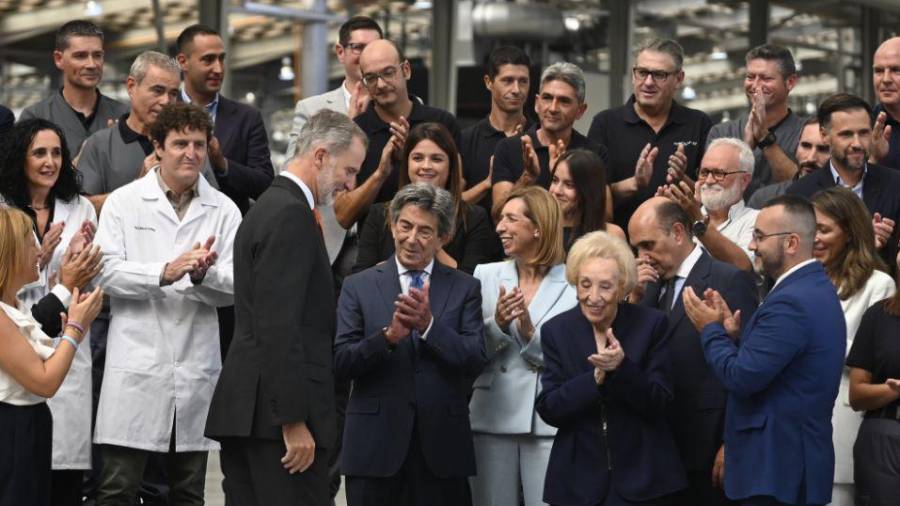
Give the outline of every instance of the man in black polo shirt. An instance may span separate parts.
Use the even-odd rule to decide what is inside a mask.
[[[94,133],[108,127],[108,123],[128,113],[128,106],[101,94],[98,87],[102,79],[105,55],[103,47],[104,35],[101,29],[92,22],[84,20],[72,20],[63,25],[56,31],[53,58],[55,66],[61,71],[62,87],[39,102],[24,109],[19,119],[42,118],[57,124],[64,132],[71,157],[76,158],[85,139]]]
[[[463,172],[466,183],[466,190],[463,196],[467,202],[480,205],[490,214],[491,208],[491,197],[490,160],[493,155],[497,144],[508,137],[520,134],[531,127],[531,123],[524,113],[524,106],[527,99],[530,86],[530,59],[525,52],[515,46],[501,46],[494,49],[486,59],[484,83],[491,96],[491,109],[488,116],[477,123],[463,130],[460,151],[463,163]]]
[[[594,117],[588,135],[590,139],[606,147],[610,152],[607,168],[615,203],[614,210],[614,222],[625,229],[634,211],[640,204],[654,195],[658,187],[666,183],[670,172],[677,178],[684,174],[694,177],[704,153],[707,135],[711,127],[711,121],[705,113],[679,105],[673,98],[684,79],[682,67],[684,53],[680,45],[672,40],[650,39],[635,50],[635,64],[632,70],[633,94],[625,105],[600,112]]]
[[[522,135],[501,140],[495,149],[492,182],[493,217],[498,215],[509,193],[516,184],[536,184],[546,189],[550,186],[552,162],[565,150],[586,149],[596,152],[605,162],[606,149],[576,131],[573,125],[586,111],[584,74],[580,68],[568,62],[559,62],[549,66],[542,72],[540,90],[536,98],[535,109],[540,123],[532,126]],[[530,160],[526,171],[526,155]]]
[[[411,98],[407,91],[407,82],[411,76],[411,67],[399,47],[392,41],[383,39],[370,42],[363,51],[359,60],[363,83],[371,97],[371,102],[366,111],[356,117],[355,121],[369,137],[369,144],[364,162],[357,177],[357,188],[336,197],[334,205],[335,214],[339,223],[346,228],[365,216],[367,208],[374,202],[384,202],[392,199],[398,188],[398,171],[404,143],[409,129],[420,123],[437,122],[446,126],[459,146],[460,130],[453,115],[443,110],[424,105]],[[384,154],[392,163],[380,163]],[[386,146],[392,152],[385,152]]]

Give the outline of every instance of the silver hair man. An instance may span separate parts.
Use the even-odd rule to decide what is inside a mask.
[[[399,218],[401,210],[408,205],[413,205],[434,215],[438,221],[438,236],[447,238],[453,231],[455,216],[455,205],[453,197],[447,190],[435,187],[427,183],[412,183],[400,189],[396,194],[390,204],[390,218],[392,223],[396,224]]]

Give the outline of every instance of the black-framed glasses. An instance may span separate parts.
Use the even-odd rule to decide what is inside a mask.
[[[394,65],[389,67],[388,67],[378,73],[369,73],[363,74],[362,78],[363,84],[367,87],[371,87],[377,84],[378,79],[382,79],[387,82],[393,79],[398,73],[401,67],[400,65]]]
[[[724,180],[728,175],[739,173],[743,173],[746,171],[726,171],[718,169],[711,169],[701,168],[698,173],[698,180],[705,180],[711,175],[715,182],[720,182]]]
[[[752,234],[753,240],[758,243],[769,237],[788,235],[795,233],[793,232],[779,232],[767,234],[762,233],[756,230]]]
[[[361,54],[361,53],[367,45],[366,43],[358,43],[350,42],[346,44],[342,44],[342,47],[357,55]]]
[[[644,81],[650,75],[655,83],[664,83],[671,76],[677,73],[677,71],[672,71],[672,72],[661,70],[654,70],[641,67],[633,67],[632,71],[633,77],[639,81]]]

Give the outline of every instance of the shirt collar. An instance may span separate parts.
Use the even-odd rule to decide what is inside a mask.
[[[394,259],[396,263],[399,275],[401,276],[412,270],[419,270],[417,269],[410,269],[402,265],[396,255],[394,255]],[[431,276],[434,264],[434,257],[424,269],[422,269],[429,277]]]
[[[863,186],[868,170],[868,164],[865,163],[862,176],[857,184],[852,187],[846,185],[833,165],[833,161],[829,160],[829,167],[832,177],[836,184],[850,189],[859,196],[862,197]]]
[[[685,279],[687,278],[701,256],[703,251],[699,245],[695,245],[691,252],[680,265],[676,275],[677,278]]]
[[[344,100],[345,105],[349,109],[350,102],[352,98],[352,93],[348,88],[346,79],[341,83],[341,88]]]
[[[664,127],[671,123],[681,124],[686,123],[689,119],[686,114],[686,108],[677,103],[677,101],[673,100]],[[637,124],[645,121],[639,117],[635,109],[635,97],[633,93],[624,106],[624,112],[623,116],[626,123]]]
[[[117,122],[120,134],[125,144],[129,144],[135,142],[139,142],[145,153],[148,155],[153,151],[153,145],[149,138],[139,133],[132,130],[127,124],[127,118],[129,117],[130,113],[120,117],[118,122]]]
[[[220,96],[218,92],[217,92],[214,99],[210,103],[203,107],[210,116],[210,117],[215,123],[219,101]],[[186,103],[192,103],[191,97],[187,94],[186,89],[183,85],[181,91],[182,100]]]
[[[309,188],[300,178],[293,174],[288,171],[282,171],[279,175],[287,178],[297,184],[303,192],[312,210],[316,209],[315,208],[315,203],[312,192]]]
[[[775,287],[785,279],[792,274],[807,265],[813,262],[818,261],[814,258],[800,263],[796,265],[784,273],[777,279],[772,288],[774,290]]]
[[[156,174],[157,180],[164,194],[170,199],[175,197],[175,193],[164,181],[160,173],[160,166],[158,165],[150,169]],[[185,193],[192,198],[198,195],[199,176],[190,188]],[[182,195],[182,198],[187,198]]]

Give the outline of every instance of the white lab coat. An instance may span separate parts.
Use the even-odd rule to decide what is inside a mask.
[[[68,373],[58,391],[47,403],[51,410],[54,424],[52,451],[52,470],[85,470],[91,468],[92,359],[90,348],[90,336],[88,332],[79,347]],[[79,196],[67,202],[56,198],[52,223],[65,222],[60,241],[50,261],[41,272],[39,280],[24,287],[18,294],[24,309],[30,312],[32,306],[51,291],[51,278],[57,278],[64,254],[70,242],[86,220],[97,223],[94,207],[86,198]],[[60,285],[55,285],[52,291],[67,308],[72,294]],[[60,346],[61,340],[54,335],[55,346]]]
[[[176,426],[174,449],[178,452],[215,450],[219,445],[203,436],[208,409],[221,367],[220,348],[216,307],[233,304],[233,241],[241,219],[240,211],[229,198],[200,178],[196,195],[181,222],[159,184],[155,170],[150,170],[146,176],[114,191],[104,203],[95,242],[103,249],[104,265],[98,282],[110,297],[111,313],[104,378],[100,396],[94,442],[158,452],[168,452],[174,421]],[[198,242],[203,244],[211,234],[216,238],[212,249],[218,253],[218,261],[207,273],[201,284],[194,285],[187,274],[172,285],[159,287],[163,267]]]

